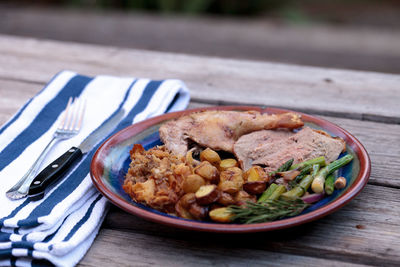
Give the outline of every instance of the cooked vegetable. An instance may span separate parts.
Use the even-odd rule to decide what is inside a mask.
[[[208,213],[208,207],[204,206],[200,206],[199,204],[195,203],[194,203],[189,207],[188,211],[195,219],[200,220],[206,218],[206,217]]]
[[[201,186],[206,184],[205,179],[200,176],[196,174],[191,174],[193,175],[188,175],[183,183],[183,191],[186,193],[195,193]]]
[[[217,190],[217,186],[213,184],[209,184],[211,185],[204,185],[199,188],[195,194],[196,200],[198,204],[203,205],[207,205],[217,201],[219,198],[219,191]]]
[[[221,207],[223,208],[218,208],[214,209],[209,212],[209,217],[214,221],[223,223],[227,223],[232,221],[233,214],[231,213],[227,207]]]
[[[329,174],[326,179],[325,184],[325,192],[327,195],[331,195],[333,193],[334,189],[335,175],[333,174]]]
[[[334,183],[334,187],[337,189],[341,189],[345,187],[346,185],[346,179],[343,177],[339,177]]]
[[[194,169],[194,173],[199,175],[201,176],[212,183],[217,184],[219,181],[219,173],[217,169],[217,168],[207,161],[203,161]]]
[[[294,181],[297,182],[301,181],[304,177],[310,173],[312,169],[312,165],[307,165],[307,166],[302,169],[301,168],[300,174],[296,177]]]
[[[309,194],[305,196],[304,196],[301,198],[304,202],[309,204],[317,202],[322,199],[323,199],[325,195],[323,194],[325,193],[312,193],[314,194]]]
[[[243,189],[247,192],[251,194],[257,195],[260,194],[265,191],[267,182],[265,181],[248,181],[243,184]]]
[[[218,153],[213,150],[209,148],[207,148],[201,152],[200,155],[200,160],[203,161],[207,161],[216,166],[218,166],[221,161],[221,159]]]
[[[218,185],[219,190],[231,194],[235,193],[239,191],[243,185],[244,181],[242,175],[243,173],[241,169],[237,167],[233,167],[221,172],[220,177],[220,181]]]
[[[233,197],[233,196],[227,193],[223,192],[221,192],[220,195],[219,199],[217,201],[218,203],[223,205],[226,206],[232,205],[236,203],[236,201]]]
[[[320,170],[317,175],[314,179],[311,186],[312,190],[316,193],[321,193],[324,191],[324,187],[325,179],[329,174],[333,172],[347,164],[353,159],[352,155],[349,154],[339,159],[334,161],[325,167]]]
[[[190,208],[191,204],[195,203],[195,198],[193,193],[188,193],[190,194],[185,194],[175,205],[175,209],[179,217],[181,217],[187,219],[193,219],[193,216],[189,213],[188,209]],[[193,199],[193,203],[192,201]]]
[[[267,188],[268,189],[264,191],[258,200],[258,202],[262,202],[268,199],[269,199],[269,198],[278,186],[277,184],[273,183]]]
[[[286,187],[283,185],[278,185],[278,186],[269,197],[268,199],[271,200],[275,200],[279,198],[285,191],[286,193]]]
[[[230,158],[222,160],[221,161],[219,164],[219,167],[220,171],[226,170],[226,169],[234,167],[238,167],[238,161],[237,163],[236,159]]]
[[[294,161],[293,157],[292,159],[291,159],[287,161],[278,168],[276,172],[283,172],[288,171],[291,167]]]
[[[303,196],[310,186],[314,178],[317,174],[320,168],[318,164],[314,164],[312,167],[313,170],[311,174],[308,175],[301,180],[298,185],[289,191],[282,194],[282,197],[289,199],[294,199]]]
[[[326,165],[325,159],[326,158],[322,156],[320,157],[314,158],[306,161],[300,162],[302,163],[295,164],[290,167],[291,170],[296,169],[301,170],[308,166],[313,166],[311,165],[317,164],[321,166],[321,167]]]
[[[291,171],[279,172],[275,173],[280,176],[286,181],[291,181],[295,179],[298,175],[300,175],[301,172],[297,170],[289,170]]]
[[[265,177],[266,175],[263,169],[259,166],[252,166],[251,168],[244,173],[244,177],[245,181],[261,181],[265,180]]]
[[[243,190],[242,190],[238,192],[237,192],[234,197],[236,206],[237,205],[243,205],[247,203],[248,202],[256,202],[257,200],[255,195],[252,195]]]
[[[264,222],[273,221],[285,217],[289,217],[297,215],[310,205],[299,199],[293,200],[268,200],[260,202],[255,203],[247,202],[246,205],[240,206],[228,206],[229,211],[233,214],[232,221],[236,221],[240,223],[250,224],[251,223],[260,223]]]

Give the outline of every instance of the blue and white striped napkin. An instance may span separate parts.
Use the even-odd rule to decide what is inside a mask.
[[[126,112],[124,118],[112,133],[114,133],[134,123],[163,113],[185,109],[189,101],[189,93],[182,81],[170,79],[159,81],[146,79],[124,78],[108,76],[87,77],[68,71],[63,71],[54,77],[46,87],[24,105],[15,116],[0,128],[0,266],[28,266],[49,263],[59,266],[74,266],[84,256],[94,239],[104,218],[108,206],[106,199],[99,194],[92,184],[89,173],[91,159],[96,149],[108,136],[104,137],[89,153],[85,154],[78,164],[41,200],[35,202],[26,198],[11,202],[4,193],[19,180],[33,163],[53,135],[69,97],[80,96],[86,100],[86,111],[82,129],[76,137],[57,143],[43,163],[43,168],[72,146],[76,146],[114,114],[123,108]]]

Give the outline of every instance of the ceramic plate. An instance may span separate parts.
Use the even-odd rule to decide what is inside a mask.
[[[339,190],[335,190],[333,194],[314,204],[297,216],[271,222],[252,224],[227,224],[189,220],[169,215],[135,202],[122,189],[123,181],[129,167],[130,159],[129,151],[135,143],[140,143],[147,149],[163,143],[159,140],[158,129],[163,122],[173,119],[188,113],[201,110],[255,110],[268,114],[288,112],[289,110],[270,108],[263,109],[254,107],[242,106],[215,107],[187,110],[180,112],[171,113],[152,118],[130,126],[120,131],[111,137],[100,146],[93,158],[91,165],[91,176],[94,184],[100,192],[114,204],[128,212],[152,221],[176,227],[192,230],[215,232],[251,232],[275,230],[291,227],[318,219],[337,210],[354,198],[363,188],[369,179],[370,171],[370,159],[365,149],[357,139],[345,130],[334,124],[319,118],[298,112],[307,126],[316,129],[322,129],[334,136],[339,136],[345,140],[347,151],[342,156],[349,153],[355,157],[352,162],[339,170],[338,175],[343,176],[348,180],[346,188]]]

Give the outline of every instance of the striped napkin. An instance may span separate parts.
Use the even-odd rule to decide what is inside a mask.
[[[159,81],[146,79],[124,78],[108,76],[87,77],[68,71],[63,71],[55,76],[46,87],[24,105],[13,118],[0,128],[0,266],[29,266],[42,265],[50,263],[59,266],[72,266],[78,263],[88,250],[98,232],[107,210],[107,201],[92,185],[89,173],[91,159],[97,147],[110,135],[134,123],[163,113],[185,109],[189,101],[189,93],[182,81],[170,79]],[[48,164],[72,146],[76,146],[120,109],[125,109],[125,116],[113,132],[106,136],[69,171],[63,180],[48,192],[42,200],[32,202],[27,198],[11,202],[4,193],[19,180],[33,163],[50,139],[58,125],[62,112],[70,96],[82,96],[86,101],[86,111],[82,129],[75,137],[56,144],[44,162],[42,168]]]

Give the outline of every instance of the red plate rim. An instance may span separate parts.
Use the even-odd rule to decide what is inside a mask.
[[[211,107],[199,108],[164,114],[129,126],[113,135],[104,142],[98,149],[93,157],[90,168],[90,173],[93,183],[98,190],[115,205],[130,213],[151,221],[183,229],[209,232],[228,233],[245,233],[276,230],[295,226],[319,219],[341,208],[359,194],[367,183],[370,175],[371,165],[369,156],[363,145],[352,135],[348,132],[335,124],[320,118],[295,111],[277,108],[263,108],[252,106],[215,106]],[[166,120],[172,119],[186,114],[204,110],[254,110],[271,114],[275,113],[294,112],[301,115],[304,122],[311,122],[330,132],[341,137],[345,140],[347,145],[351,147],[358,156],[360,163],[360,170],[358,175],[352,185],[348,188],[346,192],[330,203],[320,208],[305,214],[293,217],[271,222],[251,224],[237,224],[207,223],[181,219],[165,216],[136,207],[111,191],[103,182],[101,178],[102,174],[103,166],[101,158],[101,154],[106,152],[111,147],[115,144],[132,136],[137,134],[151,126]]]

